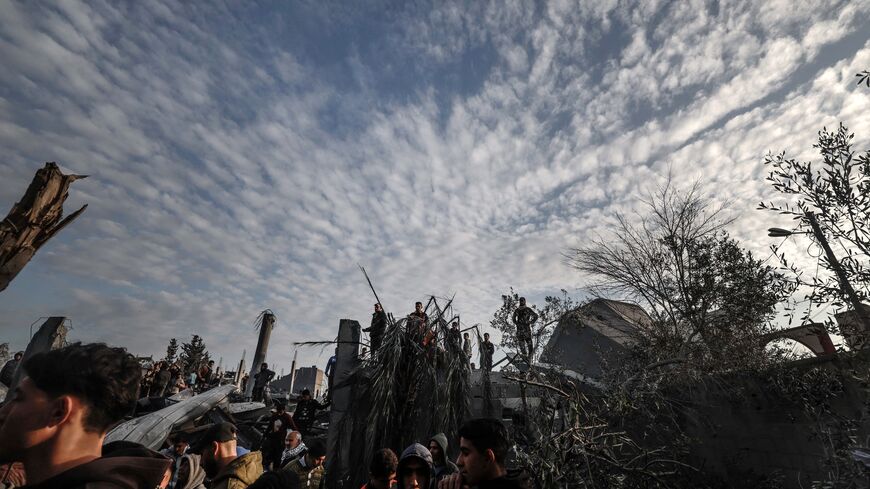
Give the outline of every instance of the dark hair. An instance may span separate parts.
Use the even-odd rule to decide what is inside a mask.
[[[306,388],[301,391],[301,395],[310,395],[310,390]]]
[[[507,429],[501,421],[491,418],[478,418],[465,422],[459,430],[458,435],[462,438],[466,438],[479,452],[484,452],[488,449],[492,450],[494,454],[496,463],[503,466],[510,446],[510,442]]]
[[[369,466],[369,473],[376,478],[388,477],[396,472],[398,465],[398,459],[395,453],[390,448],[383,448],[375,452]]]
[[[316,438],[306,443],[307,451],[309,455],[314,458],[318,458],[327,455],[327,449],[326,444],[321,438]]]
[[[415,306],[418,305],[422,306],[422,302],[415,302]]]
[[[66,347],[36,354],[26,360],[23,369],[36,387],[53,397],[64,395],[71,395],[80,398],[87,406],[87,412],[84,418],[84,429],[93,432],[105,432],[132,411],[138,399],[138,390],[141,379],[141,368],[135,357],[122,348],[113,348],[101,343],[82,344],[75,343]]]

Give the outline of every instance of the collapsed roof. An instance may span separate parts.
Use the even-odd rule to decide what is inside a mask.
[[[640,306],[630,303],[598,298],[566,314],[559,322],[541,356],[541,361],[571,369],[592,378],[600,378],[605,361],[615,360],[631,347],[640,329],[650,326],[652,321],[648,314]]]

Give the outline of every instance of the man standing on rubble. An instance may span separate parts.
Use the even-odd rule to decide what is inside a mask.
[[[311,397],[310,390],[304,389],[301,393],[301,398],[298,402],[293,417],[294,421],[300,432],[304,435],[309,435],[313,426],[316,416],[317,411],[327,408],[331,402],[328,401],[322,404]]]
[[[409,324],[408,325],[408,331],[413,337],[421,342],[425,335],[425,330],[428,324],[428,316],[424,311],[423,306],[421,302],[416,302],[414,311],[408,315]]]
[[[470,362],[472,355],[472,350],[470,337],[468,332],[465,332],[463,336],[463,346],[462,344],[463,351],[466,356],[468,361]]]
[[[334,378],[338,352],[338,347],[336,347],[333,355],[329,359],[326,366],[324,373],[327,378],[327,395],[326,393],[327,400],[331,400],[333,389]]]
[[[531,326],[538,320],[538,314],[531,308],[526,305],[526,299],[523,297],[519,297],[519,306],[513,313],[513,321],[516,327],[517,342],[521,353],[525,358],[530,365],[534,351],[532,340]]]
[[[452,323],[450,328],[447,334],[447,345],[451,352],[455,354],[460,352],[461,348],[461,333],[459,327],[459,321],[457,320]]]
[[[494,346],[490,339],[489,333],[484,333],[483,341],[480,346],[480,361],[482,369],[488,372],[492,369],[493,361],[494,350]]]
[[[380,303],[376,303],[374,306],[374,313],[373,313],[370,327],[362,330],[370,333],[370,344],[372,356],[373,358],[379,349],[382,342],[383,336],[386,329],[387,321],[387,317]]]
[[[275,372],[268,369],[268,363],[262,363],[260,371],[255,374],[254,379],[254,385],[252,393],[252,400],[255,402],[263,402],[265,388],[268,384],[275,376]]]

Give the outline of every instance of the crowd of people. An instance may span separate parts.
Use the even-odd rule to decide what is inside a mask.
[[[172,362],[162,360],[153,363],[151,367],[146,371],[142,377],[140,392],[142,397],[169,397],[189,388],[197,392],[204,391],[216,384],[219,379],[219,373],[215,371],[214,361],[203,362],[198,366],[194,366],[186,375],[184,367],[180,361]]]
[[[19,487],[39,489],[72,488],[144,488],[197,489],[324,488],[324,465],[327,454],[325,440],[305,436],[315,412],[323,406],[304,392],[293,417],[280,405],[273,414],[261,450],[249,451],[238,445],[238,430],[231,422],[215,423],[196,435],[173,433],[164,450],[157,452],[135,443],[120,441],[104,444],[107,432],[132,412],[143,385],[140,363],[123,349],[99,344],[76,344],[34,355],[21,364],[21,377],[0,409],[0,488]],[[511,444],[505,425],[495,419],[473,419],[459,429],[459,454],[455,463],[448,458],[449,442],[444,434],[433,435],[426,446],[416,442],[403,450],[399,458],[389,447],[376,451],[368,468],[368,479],[362,487],[370,489],[418,489],[505,488],[524,487],[523,477],[507,477],[504,463]],[[152,382],[147,389],[165,389],[162,381]],[[169,370],[159,367],[157,374]]]
[[[414,311],[408,314],[405,334],[425,352],[440,348],[462,353],[474,370],[472,344],[472,340],[468,331],[462,331],[458,319],[452,320],[443,339],[439,340],[436,327],[425,312],[422,302],[416,302]],[[517,308],[511,317],[516,329],[516,340],[521,356],[530,363],[534,352],[532,328],[539,318],[533,307],[528,306],[525,298],[521,297]],[[380,303],[375,303],[370,326],[362,331],[369,333],[369,343],[372,359],[376,356],[382,345],[384,336],[389,326],[387,315]],[[493,368],[493,358],[496,346],[491,342],[489,333],[484,333],[479,346],[479,363],[481,369],[488,371]]]

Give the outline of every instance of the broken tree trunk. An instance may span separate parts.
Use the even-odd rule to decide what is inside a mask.
[[[31,259],[38,249],[68,224],[78,217],[85,210],[86,205],[63,219],[63,204],[68,196],[68,189],[71,183],[86,176],[80,175],[64,175],[54,162],[47,162],[43,168],[38,170],[22,199],[14,205],[7,216],[0,224],[0,291],[3,291]]]

